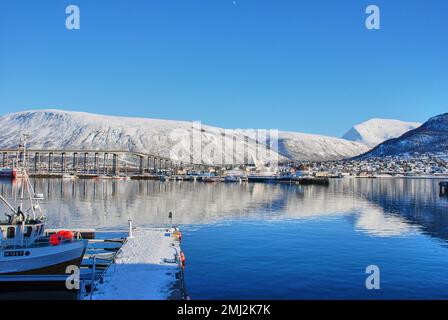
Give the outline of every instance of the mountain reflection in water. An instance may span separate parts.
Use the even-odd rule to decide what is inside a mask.
[[[381,237],[404,235],[415,232],[423,232],[441,239],[448,239],[448,199],[438,197],[438,180],[422,179],[347,179],[333,180],[329,187],[273,184],[255,184],[199,183],[176,181],[161,182],[157,181],[69,180],[47,179],[33,179],[34,189],[46,195],[42,205],[46,210],[50,227],[124,228],[128,219],[132,219],[136,225],[162,225],[168,223],[168,212],[174,212],[173,223],[181,225],[201,225],[236,220],[286,220],[327,218],[345,216],[353,222],[353,228],[358,231]],[[16,198],[20,180],[10,183],[6,180],[0,180],[0,192],[8,198]]]

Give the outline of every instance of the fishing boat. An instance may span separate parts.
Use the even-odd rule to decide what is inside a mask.
[[[11,276],[26,275],[30,276],[43,275],[64,275],[68,266],[79,266],[87,246],[87,240],[76,239],[73,232],[66,230],[61,231],[57,234],[47,236],[45,230],[46,218],[36,197],[26,169],[26,142],[27,138],[25,134],[21,140],[18,152],[21,156],[18,164],[22,177],[19,195],[15,202],[11,203],[0,194],[0,200],[10,212],[5,221],[0,221],[0,276]],[[29,204],[29,208],[25,209],[25,202]]]

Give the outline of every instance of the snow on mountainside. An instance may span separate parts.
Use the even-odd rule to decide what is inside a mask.
[[[389,139],[396,138],[409,131],[419,127],[422,123],[410,122],[405,122],[397,120],[387,119],[372,119],[354,126],[343,136],[343,139],[359,142],[371,147],[373,147]]]
[[[279,153],[291,159],[305,159],[314,161],[331,160],[338,160],[352,157],[354,154],[357,155],[361,154],[369,150],[369,148],[363,144],[342,139],[324,136],[294,132],[279,132],[279,148],[278,146]]]
[[[421,126],[404,134],[398,138],[387,140],[370,151],[358,157],[359,158],[379,157],[405,155],[418,152],[419,153],[448,153],[448,113],[447,113],[431,118]]]
[[[126,150],[143,152],[165,157],[171,157],[174,149],[178,155],[178,150],[182,150],[183,156],[190,150],[190,143],[195,159],[201,154],[205,162],[214,164],[231,163],[235,157],[236,163],[242,163],[245,158],[250,162],[255,155],[265,154],[264,159],[258,159],[267,162],[278,157],[281,161],[286,159],[272,150],[266,157],[266,146],[258,142],[243,130],[236,130],[229,133],[223,129],[204,125],[199,128],[195,127],[192,122],[108,116],[58,110],[37,110],[8,114],[0,117],[0,148],[16,148],[21,133],[28,133],[31,137],[29,142],[30,148],[98,150]],[[336,138],[298,133],[279,132],[279,153],[293,160],[333,160],[356,156],[369,150],[364,145]],[[199,142],[189,143],[192,132],[196,133],[195,137],[200,136]],[[232,149],[223,146],[232,145],[236,140],[235,156]],[[182,160],[189,161],[189,156]],[[220,155],[224,154],[224,161]]]

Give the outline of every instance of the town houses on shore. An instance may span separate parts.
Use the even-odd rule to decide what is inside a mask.
[[[410,155],[400,156],[390,156],[382,158],[375,158],[351,160],[347,160],[324,162],[316,162],[304,163],[299,166],[302,170],[310,175],[317,176],[346,176],[369,177],[394,176],[442,176],[440,177],[448,176],[448,153],[439,153],[423,154],[415,153]]]

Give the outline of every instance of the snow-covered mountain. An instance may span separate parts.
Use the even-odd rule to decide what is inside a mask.
[[[343,139],[363,143],[369,147],[373,147],[389,139],[396,138],[409,131],[421,126],[421,123],[413,122],[406,122],[398,120],[388,119],[379,119],[375,118],[356,125],[349,130],[343,137]]]
[[[431,118],[421,126],[413,130],[409,131],[397,138],[388,140],[382,143],[370,151],[360,156],[359,158],[379,157],[403,155],[414,153],[441,152],[448,153],[448,112]]]
[[[332,137],[294,132],[279,132],[279,145],[278,149],[279,153],[290,159],[302,160],[303,159],[315,161],[330,160],[338,160],[352,157],[353,154],[358,155],[368,151],[370,148],[360,143]]]
[[[0,148],[16,148],[20,134],[26,133],[31,136],[29,143],[31,148],[98,150],[128,150],[148,153],[172,158],[173,154],[180,155],[183,161],[190,160],[189,151],[193,150],[194,160],[201,159],[207,163],[219,164],[236,162],[241,164],[245,158],[251,163],[253,158],[267,162],[274,160],[278,157],[280,161],[288,158],[294,160],[333,160],[356,156],[369,150],[365,145],[358,143],[336,138],[291,132],[278,132],[278,153],[273,150],[267,151],[266,145],[244,130],[229,130],[203,125],[199,127],[190,122],[152,119],[144,118],[133,118],[97,115],[88,113],[57,110],[37,110],[8,114],[0,117]]]

